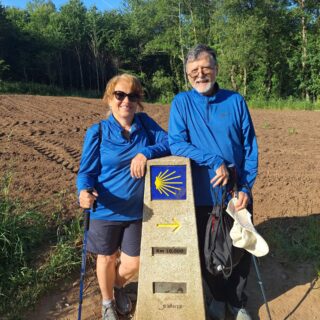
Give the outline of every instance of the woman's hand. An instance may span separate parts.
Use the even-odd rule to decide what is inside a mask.
[[[142,153],[138,153],[132,160],[131,162],[130,171],[131,177],[135,178],[139,178],[138,179],[143,177],[145,173],[145,171],[147,159]]]
[[[90,192],[87,190],[81,190],[79,196],[79,203],[81,208],[86,209],[92,208],[95,201],[98,195],[97,191],[94,188],[92,192]]]

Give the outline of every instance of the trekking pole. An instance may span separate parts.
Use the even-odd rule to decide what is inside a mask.
[[[81,270],[80,279],[80,286],[79,299],[78,316],[78,320],[81,320],[82,309],[83,295],[83,288],[85,275],[86,267],[86,258],[87,236],[89,228],[90,216],[90,209],[84,209],[83,213],[84,215],[84,235],[83,239],[82,256]],[[90,193],[94,192],[92,188],[86,190]]]
[[[258,280],[258,283],[261,289],[262,294],[263,298],[266,308],[269,320],[272,320],[266,296],[263,283],[261,277],[260,272],[258,266],[256,257],[253,255],[252,254],[252,258],[254,265]]]
[[[261,277],[256,257],[252,255],[251,254],[254,265],[258,280],[258,283],[260,287],[267,312],[269,320],[272,320],[271,315],[267,301],[263,283]],[[233,187],[234,196],[237,198],[238,197],[237,178],[237,172],[236,168],[234,164],[229,164],[228,169],[230,176],[231,184]]]

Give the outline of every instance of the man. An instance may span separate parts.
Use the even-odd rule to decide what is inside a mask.
[[[216,195],[221,187],[227,184],[229,177],[228,166],[233,163],[237,169],[238,193],[238,200],[236,204],[236,211],[252,205],[251,192],[257,173],[258,163],[258,155],[257,144],[253,124],[244,98],[239,94],[228,90],[220,89],[216,79],[218,72],[217,58],[213,49],[205,45],[200,44],[191,49],[187,55],[185,62],[186,74],[193,89],[179,94],[174,98],[170,112],[169,129],[169,143],[172,154],[187,157],[192,160],[192,169],[201,266],[203,276],[210,289],[214,299],[210,308],[210,316],[214,319],[224,319],[227,306],[236,320],[251,320],[250,316],[245,308],[247,300],[244,290],[246,285],[251,263],[251,256],[246,252],[238,265],[234,268],[230,277],[226,280],[222,275],[213,276],[206,270],[203,253],[206,224],[213,206],[218,205]]]

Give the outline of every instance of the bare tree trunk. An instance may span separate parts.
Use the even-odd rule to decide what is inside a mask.
[[[95,32],[93,32],[93,33],[91,36],[90,46],[94,59],[96,78],[96,86],[97,92],[100,92],[100,84],[99,65],[99,57],[97,33]]]
[[[272,75],[269,71],[268,73],[267,78],[267,86],[266,88],[267,98],[269,98],[271,94],[272,90]]]
[[[23,67],[23,71],[25,82],[29,81],[28,80],[28,78],[27,74],[26,69],[27,68]]]
[[[59,73],[60,85],[63,89],[64,85],[63,76],[63,64],[61,50],[59,53],[58,66],[59,64]]]
[[[47,72],[49,83],[49,85],[52,86],[53,84],[53,78],[51,70],[51,61],[48,59],[47,58],[46,65]]]
[[[244,98],[247,94],[247,70],[245,66],[243,69],[243,85],[244,87],[243,92]]]
[[[180,47],[181,59],[183,63],[183,71],[184,77],[185,87],[186,91],[188,87],[188,83],[187,76],[185,70],[185,61],[184,57],[183,42],[182,34],[181,21],[181,2],[179,2],[179,29],[180,43]]]
[[[107,82],[107,72],[106,72],[108,60],[107,59],[105,56],[102,56],[100,61],[101,63],[100,62],[101,74],[101,87],[103,91]]]
[[[80,78],[81,89],[84,90],[84,84],[83,73],[81,59],[80,53],[80,49],[76,46],[75,48],[78,59],[79,66]]]
[[[97,58],[95,58],[95,62],[96,76],[97,88],[97,92],[100,92],[100,86],[99,75],[99,71]]]
[[[307,69],[306,71],[307,51],[307,26],[306,19],[304,15],[305,4],[305,0],[299,0],[299,4],[302,11],[301,23],[301,27],[302,47],[302,52],[301,61],[302,67],[303,81],[306,81],[306,75]],[[305,84],[305,88],[304,95],[306,100],[309,101],[310,99],[309,92],[306,85]]]
[[[189,9],[192,22],[193,27],[194,43],[198,43],[197,34],[194,21],[194,17],[191,5],[190,5]]]
[[[235,77],[235,65],[232,65],[232,67],[230,71],[230,78],[233,90],[236,91],[238,91],[238,88]]]
[[[70,57],[71,56],[69,53],[68,58],[68,62],[70,63],[68,63],[69,83],[69,88],[73,88],[73,78],[71,66]]]

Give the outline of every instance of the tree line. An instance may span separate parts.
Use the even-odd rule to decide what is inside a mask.
[[[65,89],[90,90],[101,96],[107,81],[115,74],[127,71],[138,76],[143,83],[147,100],[168,102],[178,91],[187,89],[187,81],[184,71],[184,57],[190,47],[198,43],[204,43],[211,46],[217,51],[219,66],[218,82],[221,86],[238,91],[248,98],[257,97],[264,99],[289,97],[319,102],[320,91],[320,1],[316,0],[125,0],[121,9],[101,12],[95,7],[88,8],[79,0],[70,0],[58,10],[51,0],[31,0],[25,10],[3,6],[0,1],[0,81],[16,81],[38,83]]]

